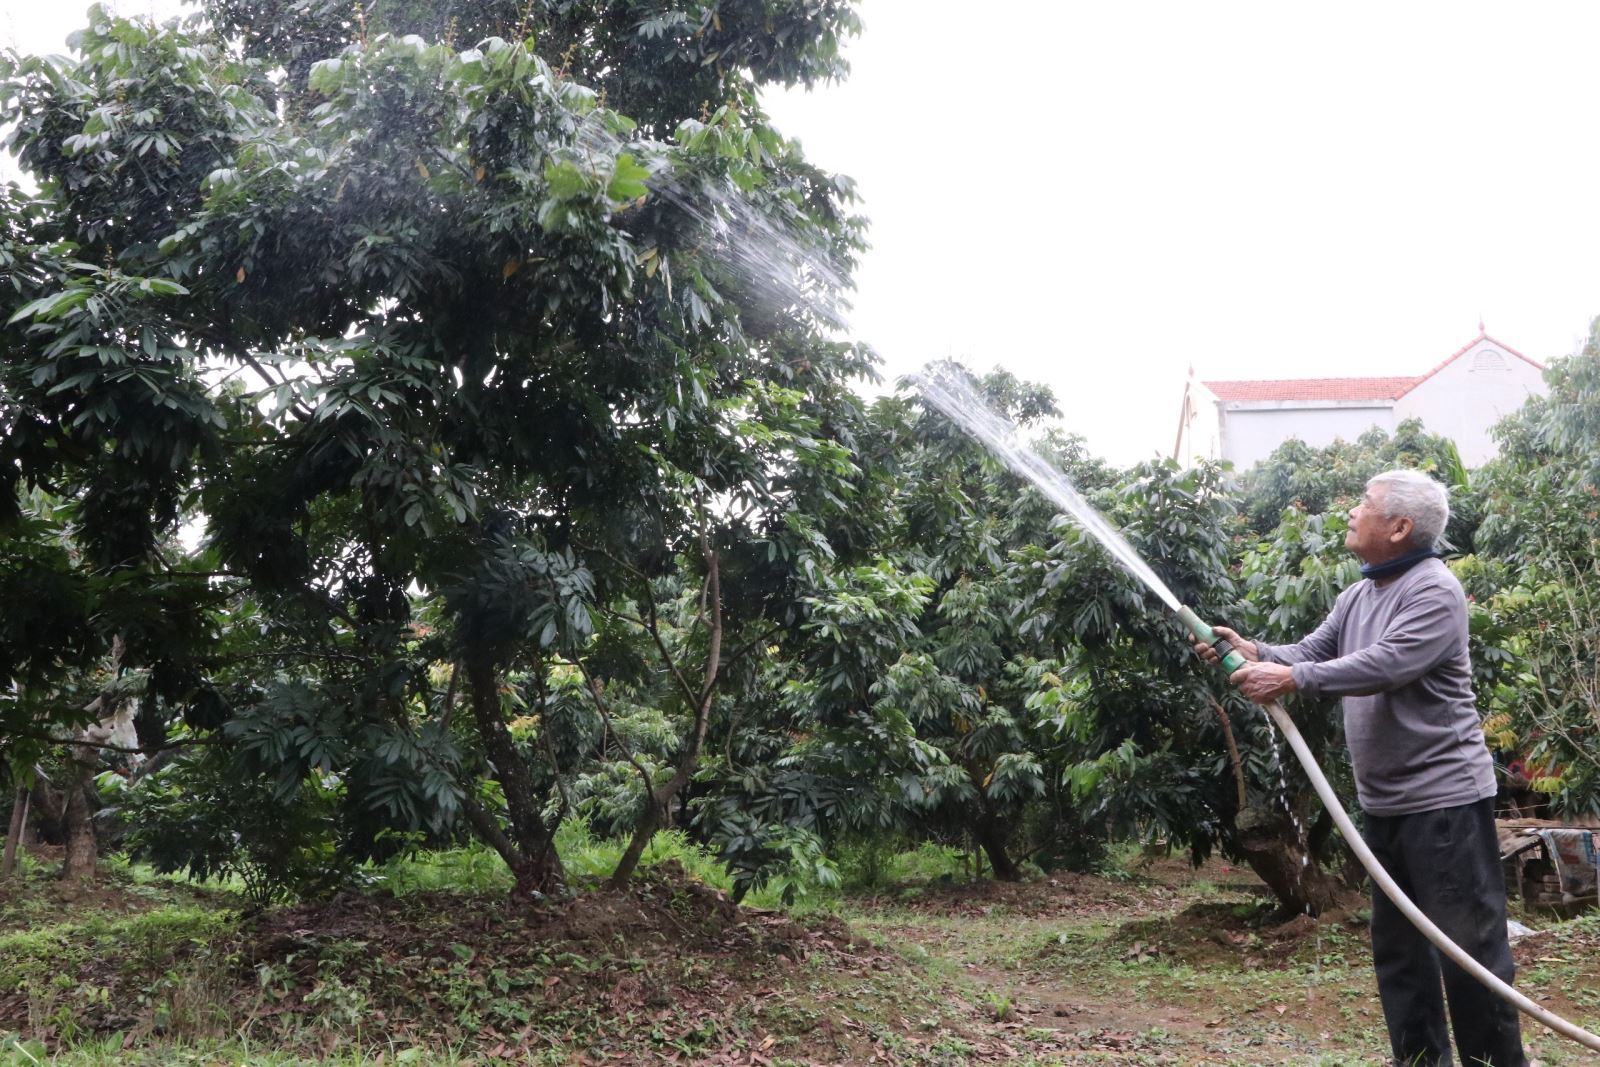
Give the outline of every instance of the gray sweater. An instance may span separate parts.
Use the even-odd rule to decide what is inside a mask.
[[[1401,815],[1467,804],[1496,794],[1494,772],[1476,712],[1468,654],[1466,601],[1461,586],[1441,560],[1429,559],[1417,564],[1383,588],[1367,578],[1342,591],[1327,619],[1310,635],[1293,646],[1256,642],[1261,660],[1290,665],[1297,689],[1308,696],[1342,696],[1345,731],[1361,809],[1378,816]]]

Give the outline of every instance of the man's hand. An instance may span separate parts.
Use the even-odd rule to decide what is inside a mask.
[[[1275,663],[1251,662],[1233,672],[1229,679],[1245,697],[1257,704],[1267,704],[1297,690],[1290,666]]]
[[[1216,636],[1230,642],[1235,650],[1248,661],[1255,662],[1259,660],[1258,651],[1254,642],[1243,639],[1234,631],[1224,626],[1214,626],[1213,631]],[[1220,657],[1216,652],[1212,644],[1196,640],[1192,643],[1195,650],[1207,664],[1215,665],[1220,663]]]

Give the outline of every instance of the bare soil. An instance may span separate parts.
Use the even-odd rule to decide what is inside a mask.
[[[593,892],[529,905],[483,894],[342,895],[327,901],[253,914],[202,890],[110,884],[72,899],[44,880],[0,890],[0,1032],[43,1039],[55,1050],[118,1034],[128,1051],[158,1057],[165,1042],[243,1036],[253,1045],[314,1059],[336,1050],[390,1056],[409,1049],[453,1063],[958,1064],[1362,1064],[1383,1062],[1385,1045],[1361,915],[1281,921],[1249,871],[1158,858],[1125,879],[1063,874],[1027,883],[906,887],[845,901],[837,915],[792,916],[737,906],[670,864],[646,872],[624,893]],[[1516,945],[1523,991],[1591,1029],[1600,1023],[1600,921],[1558,923]],[[1594,1062],[1530,1023],[1529,1047],[1548,1066]]]

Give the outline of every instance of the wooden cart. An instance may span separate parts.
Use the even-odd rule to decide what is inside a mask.
[[[1497,820],[1501,856],[1505,871],[1508,893],[1519,895],[1527,905],[1562,911],[1578,911],[1600,902],[1600,824],[1575,824],[1561,821],[1518,818]]]

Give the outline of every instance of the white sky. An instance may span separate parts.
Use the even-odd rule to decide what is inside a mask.
[[[858,179],[874,243],[859,272],[852,332],[877,347],[890,377],[950,355],[984,370],[997,364],[1055,388],[1067,427],[1086,435],[1093,450],[1120,464],[1170,451],[1186,368],[1208,378],[1420,374],[1476,336],[1480,315],[1492,335],[1541,362],[1574,351],[1600,307],[1600,154],[1592,133],[1600,106],[1591,71],[1600,7],[1591,3],[1365,2],[1313,3],[862,0],[866,33],[850,45],[851,79],[818,92],[769,95],[768,105],[781,129],[801,138],[812,160]],[[73,2],[0,0],[0,43],[56,51],[83,9]],[[124,14],[175,10],[171,0],[122,0],[111,5]]]

